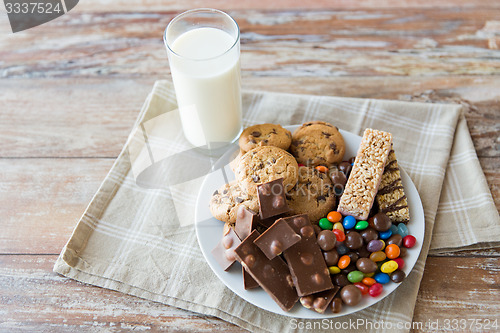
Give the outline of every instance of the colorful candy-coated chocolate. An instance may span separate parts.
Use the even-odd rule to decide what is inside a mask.
[[[404,268],[405,264],[404,260],[402,258],[398,257],[398,258],[392,260],[395,261],[397,263],[398,267],[399,270],[400,268],[400,270]]]
[[[366,285],[360,282],[354,283],[354,284],[357,288],[358,286],[358,288],[361,292],[364,295],[368,294],[369,290],[369,286]]]
[[[400,248],[395,244],[391,244],[387,246],[385,250],[385,255],[386,253],[387,258],[392,259],[399,257],[400,252]]]
[[[390,276],[391,280],[396,283],[400,283],[401,282],[405,279],[406,275],[404,271],[400,270],[395,270]]]
[[[390,274],[391,273],[398,269],[398,264],[393,260],[392,260],[385,262],[381,267],[381,271],[384,273]]]
[[[393,235],[398,233],[398,229],[396,225],[391,225],[390,229],[388,230],[391,230]]]
[[[327,218],[323,218],[319,220],[319,226],[324,230],[332,230],[333,226],[333,225]]]
[[[385,241],[383,240],[379,240],[381,241],[383,245],[381,250],[384,250],[386,246]]]
[[[373,297],[377,297],[378,296],[382,293],[383,289],[383,288],[382,284],[378,283],[374,283],[369,289],[369,295]]]
[[[367,221],[360,221],[356,223],[355,228],[357,230],[362,230],[366,229],[369,225]]]
[[[345,229],[351,229],[355,227],[356,225],[356,219],[352,216],[346,216],[343,220],[343,225]]]
[[[348,280],[352,283],[356,283],[359,282],[364,278],[364,274],[361,272],[357,270],[356,270],[349,272],[347,276]]]
[[[412,248],[416,243],[416,239],[415,237],[411,235],[408,235],[403,238],[403,246],[407,248]]]
[[[338,264],[338,268],[343,269],[345,269],[350,263],[350,257],[346,255],[344,255],[339,259]]]
[[[374,276],[375,272],[370,272],[372,273],[367,273],[363,274],[366,276],[364,277],[372,278]]]
[[[326,173],[328,172],[328,168],[326,166],[318,165],[320,166],[316,166],[315,169],[322,173]]]
[[[306,165],[299,163],[298,162],[298,167],[302,167]]]
[[[392,236],[392,232],[390,229],[386,231],[380,231],[379,234],[379,238],[383,240],[385,240]]]
[[[332,274],[337,274],[341,272],[340,268],[336,266],[331,266],[329,267],[328,268],[328,269],[330,273],[330,274],[334,275]]]
[[[370,277],[366,277],[364,278],[363,278],[361,282],[367,286],[371,286],[377,282],[372,278]]]
[[[385,273],[379,272],[374,275],[374,279],[378,282],[376,283],[384,284],[388,283],[390,281],[390,277],[389,275]]]
[[[335,211],[332,211],[328,213],[327,218],[330,222],[334,223],[338,222],[342,220],[342,216],[339,212]]]
[[[337,222],[333,224],[333,229],[342,230],[340,231],[345,232],[345,230],[342,223],[341,222]]]
[[[343,231],[338,229],[333,229],[333,231],[336,236],[338,242],[342,242],[345,241],[346,236],[345,235]]]
[[[370,252],[376,252],[382,250],[382,249],[384,245],[383,241],[379,240],[372,240],[367,244],[366,249]]]
[[[398,234],[400,234],[403,238],[409,234],[409,232],[408,228],[404,223],[400,223],[398,226]]]
[[[387,256],[386,256],[385,252],[381,251],[377,251],[372,253],[369,258],[373,261],[376,262],[380,262],[386,259]]]
[[[347,254],[350,250],[342,243],[337,243],[337,245],[336,249],[338,254],[342,256],[343,255]]]

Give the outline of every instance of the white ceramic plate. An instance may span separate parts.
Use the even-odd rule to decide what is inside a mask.
[[[254,305],[271,312],[291,317],[307,319],[315,319],[339,317],[359,311],[378,302],[394,291],[400,284],[390,282],[384,286],[382,294],[375,298],[367,295],[363,296],[362,301],[357,306],[344,306],[340,313],[334,314],[328,309],[323,315],[305,308],[299,302],[288,312],[283,311],[271,298],[265,291],[260,288],[249,290],[245,290],[243,286],[242,271],[241,265],[237,261],[228,271],[224,271],[217,263],[212,255],[211,251],[221,239],[224,222],[214,219],[209,210],[209,203],[212,193],[226,182],[234,179],[234,175],[227,164],[237,151],[237,147],[233,146],[215,163],[214,172],[207,175],[200,189],[195,209],[195,227],[200,247],[206,260],[213,271],[227,287],[239,296]],[[408,250],[403,271],[408,275],[416,263],[422,247],[424,236],[425,224],[423,207],[418,193],[413,183],[405,171],[400,167],[402,180],[410,209],[410,222],[408,226],[410,233],[416,237],[417,243],[413,248]],[[362,137],[340,130],[346,145],[345,157],[348,158],[356,155]],[[299,125],[285,127],[293,132]],[[405,279],[402,283],[406,283]]]

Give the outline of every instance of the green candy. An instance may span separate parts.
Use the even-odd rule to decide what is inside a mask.
[[[358,221],[356,225],[355,224],[355,229],[358,230],[362,230],[366,229],[369,225],[370,224],[366,221]]]
[[[359,271],[356,270],[349,273],[348,272],[347,279],[352,283],[354,283],[361,282],[364,277],[364,274],[360,271]]]
[[[326,218],[321,218],[319,222],[319,226],[324,230],[332,230],[333,228],[333,223],[332,223]]]

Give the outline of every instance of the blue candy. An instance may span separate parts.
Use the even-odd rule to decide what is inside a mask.
[[[350,251],[349,248],[342,243],[338,243],[337,248],[336,246],[337,252],[340,256],[347,254]]]
[[[398,229],[396,225],[392,224],[389,230],[393,231],[392,232],[392,234],[396,234],[398,233]]]
[[[355,218],[352,216],[345,216],[342,223],[345,229],[351,229],[355,227],[356,223],[357,223]]]
[[[379,272],[380,273],[376,273],[373,277],[377,282],[381,284],[385,284],[391,281],[389,275],[385,273]]]
[[[384,240],[387,239],[392,236],[392,232],[390,228],[389,230],[381,232],[383,231],[380,231],[379,234],[379,238]]]
[[[398,226],[398,232],[403,238],[409,234],[409,231],[406,225],[402,223],[401,222]]]

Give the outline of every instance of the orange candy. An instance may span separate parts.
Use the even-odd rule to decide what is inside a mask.
[[[340,269],[344,269],[349,265],[351,260],[349,256],[345,255],[343,255],[339,260],[337,265]]]
[[[339,212],[335,211],[332,211],[328,213],[327,218],[329,221],[333,223],[340,222],[342,218],[342,216]]]
[[[369,286],[371,286],[376,283],[376,280],[370,277],[366,277],[364,278],[363,278],[361,282],[366,285]]]
[[[325,173],[327,173],[328,172],[328,168],[324,166],[320,165],[318,166],[317,166],[314,168],[320,172]]]
[[[387,258],[392,259],[396,259],[400,254],[400,248],[395,244],[389,244],[385,249],[385,251]]]

